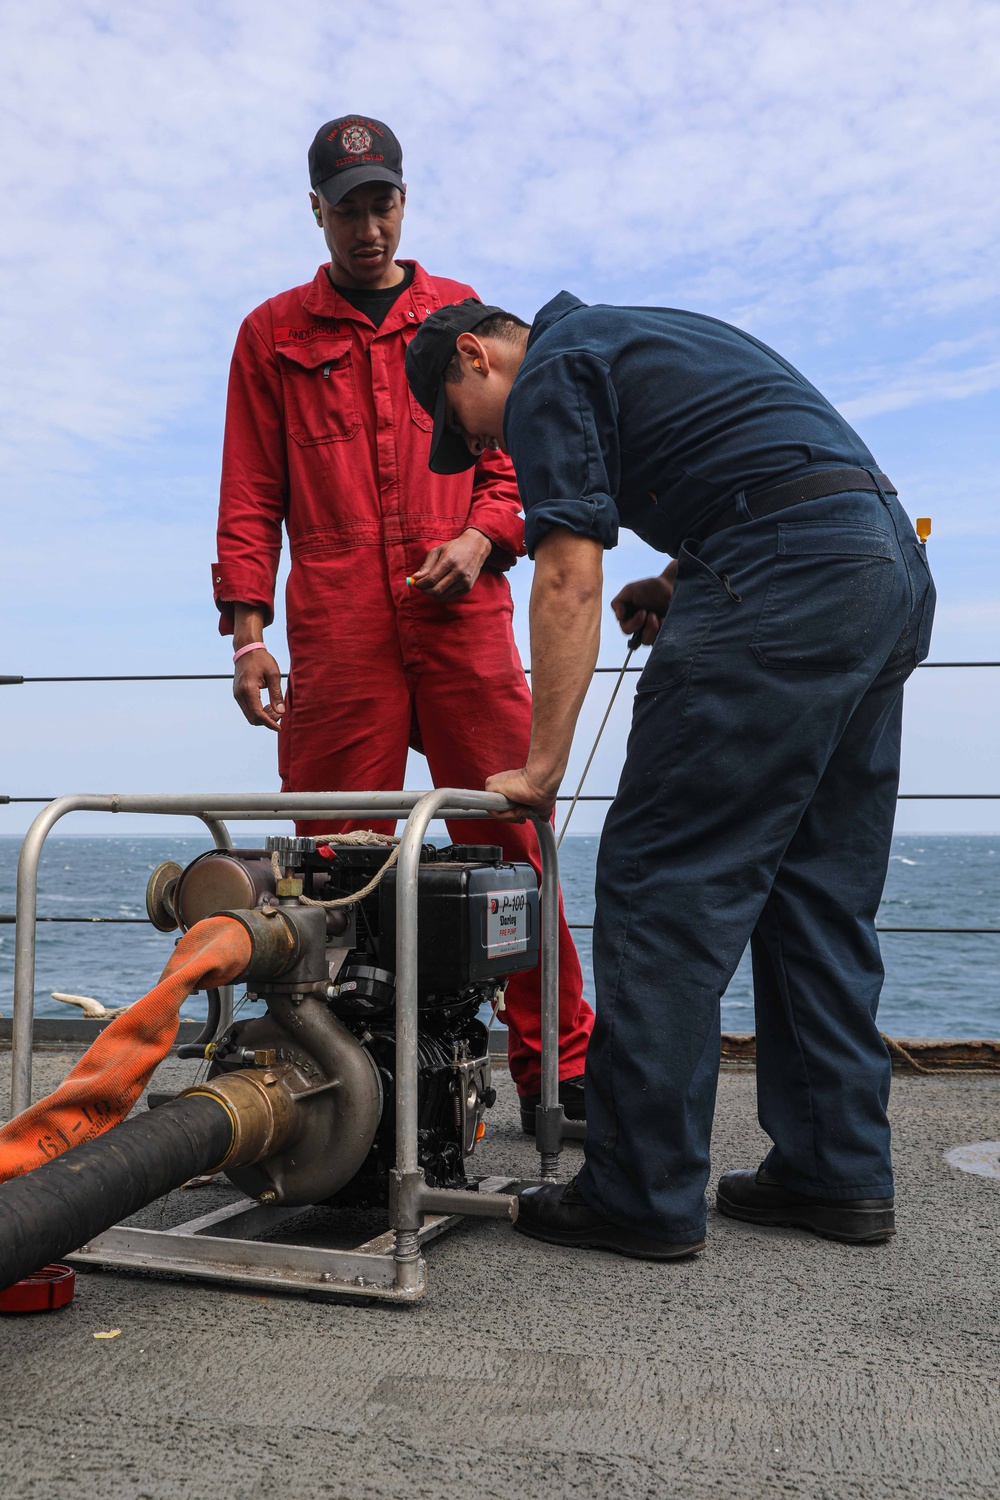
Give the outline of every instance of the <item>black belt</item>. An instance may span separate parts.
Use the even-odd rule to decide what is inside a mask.
[[[886,475],[876,470],[877,482],[867,470],[847,467],[813,472],[769,488],[748,493],[743,497],[751,519],[760,519],[793,505],[843,492],[854,491],[878,492],[879,488],[888,493],[897,494],[896,490]],[[748,517],[731,504],[702,533],[701,540],[729,527],[745,522]]]

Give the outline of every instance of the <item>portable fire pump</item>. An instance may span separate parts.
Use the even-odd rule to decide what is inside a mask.
[[[294,1106],[304,1105],[301,1129],[279,1149],[252,1164],[224,1167],[231,1180],[252,1198],[269,1203],[370,1207],[387,1203],[394,1157],[395,1035],[396,868],[389,868],[360,901],[350,898],[370,885],[392,856],[386,845],[341,845],[315,837],[269,837],[263,850],[210,850],[182,869],[171,863],[154,870],[147,892],[149,918],[159,930],[188,929],[204,917],[223,911],[244,921],[255,945],[246,1000],[264,1002],[266,1012],[235,1021],[207,1049],[182,1048],[189,1056],[206,1049],[210,1059],[209,1084],[245,1071],[279,1078]],[[418,897],[418,1139],[419,1163],[429,1187],[465,1188],[465,1163],[483,1134],[483,1117],[495,1100],[483,1014],[497,1011],[509,976],[538,962],[538,889],[531,866],[504,863],[498,846],[421,846]]]
[[[549,822],[535,820],[543,863],[541,893],[532,866],[505,862],[497,846],[452,844],[442,848],[423,841],[432,818],[466,818],[509,809],[501,797],[482,792],[440,789],[424,793],[73,795],[49,803],[27,832],[19,864],[12,1071],[13,1119],[0,1132],[0,1287],[64,1255],[78,1265],[133,1269],[334,1297],[345,1295],[412,1303],[426,1290],[425,1244],[466,1215],[517,1219],[517,1184],[510,1178],[477,1178],[467,1169],[493,1102],[488,1023],[500,1007],[508,977],[542,962],[542,1101],[535,1118],[541,1177],[554,1180],[563,1140],[583,1134],[558,1104],[558,875],[555,837]],[[182,933],[157,986],[111,1024],[53,1094],[30,1105],[35,910],[38,863],[47,833],[65,813],[82,810],[199,816],[217,843],[186,866],[165,862],[149,878],[146,909],[155,928]],[[150,1096],[151,1110],[128,1114],[156,1063],[171,1047],[181,1000],[196,987],[208,990],[210,1019],[200,1041],[176,1049],[207,1062],[206,1074],[176,1096]],[[399,843],[365,834],[268,838],[263,849],[233,849],[224,820],[260,817],[406,817]],[[167,1230],[133,1226],[128,1217],[194,1177],[223,1173],[243,1197]],[[357,1225],[359,1212],[387,1226],[360,1243],[306,1231],[317,1213]],[[246,983],[246,996],[233,1011],[230,984]]]

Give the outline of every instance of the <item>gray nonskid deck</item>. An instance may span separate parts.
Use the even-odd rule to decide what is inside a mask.
[[[710,1215],[708,1250],[694,1263],[658,1266],[540,1246],[496,1222],[468,1223],[427,1249],[432,1290],[417,1308],[336,1306],[142,1277],[80,1272],[74,1306],[51,1316],[0,1320],[0,1408],[4,1416],[0,1484],[5,1500],[175,1500],[262,1500],[266,1497],[435,1500],[458,1491],[496,1496],[681,1500],[765,1494],[828,1497],[1000,1497],[1000,1336],[997,1319],[1000,1181],[957,1172],[941,1161],[944,1149],[1000,1134],[1000,1079],[970,1075],[894,1079],[893,1095],[899,1234],[888,1246],[855,1250],[784,1230],[756,1231]],[[713,1170],[756,1162],[764,1144],[755,1120],[752,1071],[721,1075]],[[511,1081],[502,1072],[480,1170],[522,1176],[534,1171],[534,1151],[518,1130]],[[215,1186],[172,1195],[133,1222],[162,1228],[220,1206],[237,1195]],[[36,1059],[38,1093],[54,1085],[73,1059],[47,1052]],[[176,1087],[191,1076],[191,1066],[172,1062],[159,1070],[154,1087]],[[579,1156],[570,1146],[563,1157],[567,1175]],[[120,1327],[113,1341],[92,1335]]]

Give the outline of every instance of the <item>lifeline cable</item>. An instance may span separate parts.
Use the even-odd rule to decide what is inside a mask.
[[[598,732],[556,842],[557,850],[561,844],[578,801],[605,728],[633,654],[641,643],[640,631],[636,631],[630,639],[625,659],[616,679],[612,693]]]

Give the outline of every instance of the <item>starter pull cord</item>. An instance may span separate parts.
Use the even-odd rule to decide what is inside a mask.
[[[615,682],[609,702],[567,813],[556,841],[557,850],[561,844],[578,801],[626,672],[633,655],[641,644],[641,630],[636,630],[629,639],[628,648],[623,664]]]

